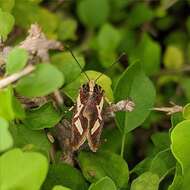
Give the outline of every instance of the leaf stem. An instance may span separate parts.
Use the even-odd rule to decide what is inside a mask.
[[[123,159],[125,145],[126,138],[126,134],[123,134],[122,138],[121,149],[120,155]]]

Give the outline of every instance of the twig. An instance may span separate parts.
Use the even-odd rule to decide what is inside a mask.
[[[63,98],[59,90],[55,90],[53,94],[53,98],[54,98],[56,103],[58,106],[62,106],[64,102]]]
[[[182,112],[183,111],[183,107],[175,104],[174,103],[170,103],[174,106],[166,107],[156,107],[151,110],[153,110],[157,111],[164,112],[168,115],[171,115],[175,113]]]
[[[11,75],[1,80],[0,81],[0,89],[4,88],[10,84],[16,82],[16,81],[24,76],[25,76],[29,74],[33,71],[34,71],[35,67],[33,65],[29,65],[21,71]]]
[[[135,107],[135,103],[133,101],[129,100],[122,100],[120,101],[115,104],[113,104],[106,108],[105,112],[104,113],[105,116],[108,117],[114,117],[114,113],[117,112],[122,111],[129,112],[133,111],[134,107]]]
[[[45,35],[42,31],[40,27],[36,24],[32,24],[28,32],[29,34],[26,39],[22,42],[21,42],[19,47],[26,49],[31,55],[36,55],[42,59],[44,61],[49,61],[49,56],[48,51],[51,50],[63,50],[63,46],[60,42],[55,40],[51,40],[47,39]]]

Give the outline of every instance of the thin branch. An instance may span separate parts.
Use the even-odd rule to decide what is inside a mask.
[[[157,111],[164,112],[168,115],[171,115],[175,113],[182,112],[183,111],[183,107],[175,104],[174,103],[170,103],[173,105],[169,107],[156,107],[151,110]]]
[[[25,40],[20,43],[19,47],[26,49],[31,55],[36,55],[42,59],[44,61],[49,61],[49,56],[48,51],[51,50],[63,50],[63,46],[59,41],[53,40],[49,40],[42,31],[38,24],[32,24],[28,32],[29,34]]]
[[[15,82],[21,78],[29,74],[36,69],[35,68],[33,65],[29,65],[21,71],[11,75],[1,80],[0,81],[0,89],[4,88],[10,84]]]
[[[105,117],[114,117],[114,113],[117,112],[122,111],[129,112],[133,111],[134,107],[135,107],[135,103],[133,101],[129,100],[122,100],[120,101],[115,104],[113,104],[107,107],[104,113]]]

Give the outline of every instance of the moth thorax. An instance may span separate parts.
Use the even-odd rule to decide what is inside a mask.
[[[89,83],[89,94],[92,95],[94,90],[95,82],[94,80],[90,80]]]
[[[90,103],[92,102],[88,102],[83,111],[83,115],[86,119],[87,117],[87,120],[90,120],[95,117],[96,113],[95,112],[95,108],[91,105],[94,105]]]

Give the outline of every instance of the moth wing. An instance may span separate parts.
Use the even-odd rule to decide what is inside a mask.
[[[81,145],[85,142],[88,130],[88,126],[87,128],[88,123],[86,119],[83,117],[77,117],[72,120],[72,129],[71,144],[74,151],[79,149]]]
[[[96,152],[100,144],[100,138],[102,131],[103,125],[103,121],[99,119],[97,119],[94,123],[94,124],[91,128],[89,131],[88,129],[87,138],[90,149],[94,152]]]

